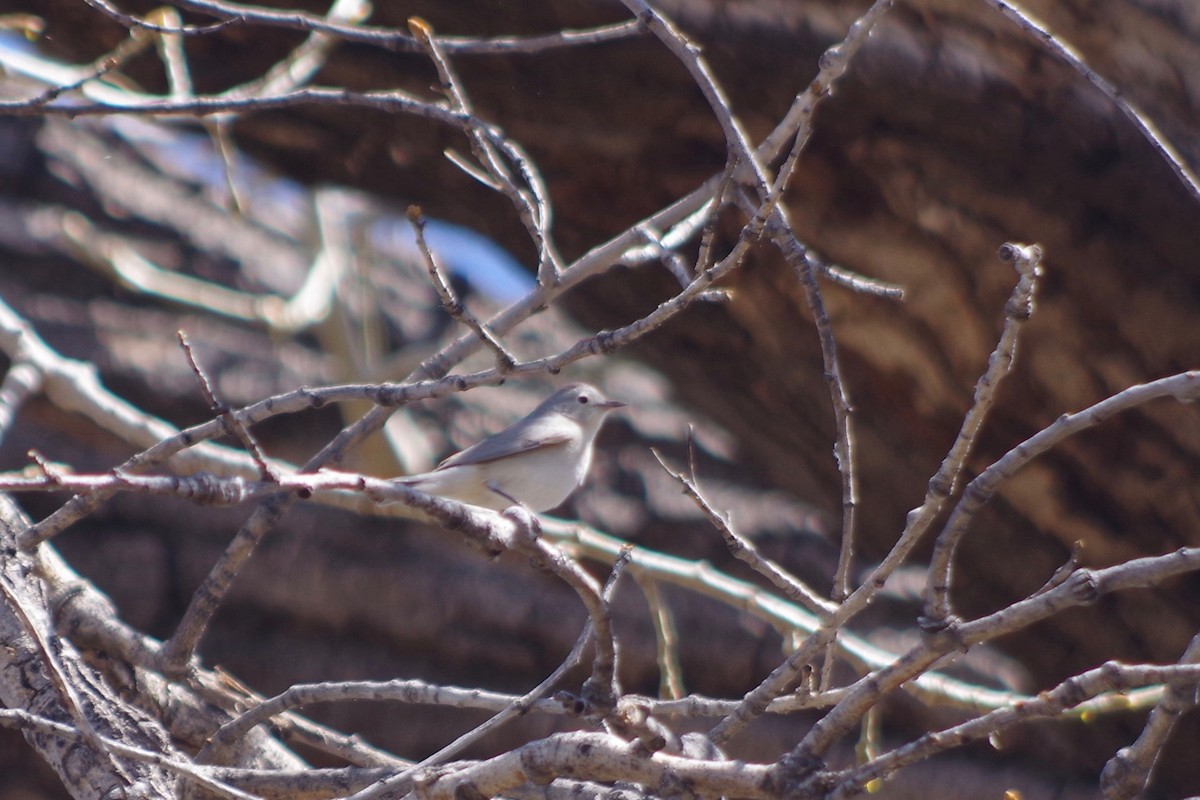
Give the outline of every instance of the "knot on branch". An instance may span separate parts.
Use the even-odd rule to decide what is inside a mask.
[[[513,522],[515,527],[514,536],[514,544],[518,545],[525,544],[532,544],[541,537],[542,530],[540,520],[527,508],[523,504],[516,503],[501,512],[501,516]]]
[[[236,505],[245,502],[248,492],[245,480],[239,476],[224,478],[209,472],[200,472],[178,480],[178,492],[182,497],[200,505],[225,506]]]
[[[564,690],[554,693],[553,700],[561,705],[561,706],[570,716],[583,716],[587,709],[586,705],[583,698],[570,692]]]
[[[816,785],[822,776],[825,765],[824,760],[812,754],[805,748],[800,748],[782,757],[771,774],[769,790],[772,795],[784,798],[818,797],[825,796],[826,792],[817,790]]]
[[[1072,597],[1076,598],[1079,603],[1085,605],[1093,605],[1099,600],[1101,593],[1099,581],[1094,571],[1085,569],[1074,572],[1068,580],[1068,590]]]
[[[1140,794],[1145,787],[1148,772],[1141,768],[1132,757],[1131,748],[1126,747],[1119,750],[1106,764],[1101,773],[1099,784],[1104,797],[1133,797]]]
[[[443,777],[447,774],[447,770],[443,767],[437,766],[431,766],[417,772],[412,778],[412,793],[418,798],[424,798],[428,797],[433,786]],[[456,791],[460,787],[456,787]]]
[[[403,405],[408,401],[408,387],[394,384],[380,384],[370,388],[367,395],[375,404],[384,407],[391,407]]]
[[[611,687],[595,677],[589,677],[584,683],[578,695],[565,691],[560,691],[554,694],[553,699],[557,702],[571,715],[611,722],[617,705],[617,700]]]
[[[594,335],[593,340],[595,344],[594,350],[597,355],[606,355],[613,352],[619,348],[620,344],[617,336],[613,331],[605,330],[601,330]]]
[[[629,698],[621,698],[617,703],[614,711],[604,719],[611,732],[633,743],[635,752],[646,757],[665,749],[678,753],[682,749],[678,737],[652,715],[649,708],[645,703]]]
[[[593,716],[606,717],[612,713],[615,708],[617,700],[612,684],[600,679],[593,675],[584,682],[581,691],[581,698],[586,707],[585,716]]]
[[[933,616],[923,615],[918,618],[918,625],[922,636],[930,647],[943,652],[961,651],[966,652],[969,648],[961,633],[961,618],[950,614],[943,616]]]
[[[324,408],[326,404],[325,398],[307,386],[301,386],[297,391],[306,401],[312,409],[317,410]]]

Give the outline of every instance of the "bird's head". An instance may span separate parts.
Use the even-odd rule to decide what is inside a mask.
[[[548,412],[561,414],[583,425],[594,424],[597,428],[600,422],[608,412],[627,405],[623,402],[609,399],[598,389],[586,383],[576,383],[562,388],[543,402],[541,408]]]

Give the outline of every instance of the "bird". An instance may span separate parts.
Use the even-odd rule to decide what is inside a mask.
[[[518,504],[535,514],[557,507],[581,485],[591,465],[594,440],[609,412],[628,405],[621,401],[609,399],[598,389],[586,383],[574,383],[558,390],[543,401],[526,416],[508,427],[445,459],[433,471],[397,478],[397,482],[429,494],[500,512]]]

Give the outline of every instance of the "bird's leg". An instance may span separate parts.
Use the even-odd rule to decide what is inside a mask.
[[[519,506],[525,508],[524,504],[503,490],[493,481],[488,481],[485,485],[488,490],[502,497],[515,506]]]

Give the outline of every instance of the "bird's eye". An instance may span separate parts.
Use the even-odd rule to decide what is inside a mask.
[[[576,398],[580,404],[586,404],[589,402],[589,398],[585,395],[581,395]]]

